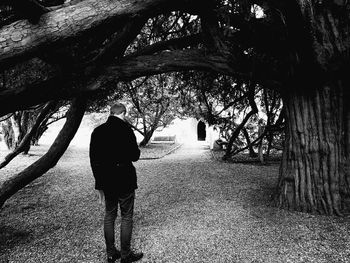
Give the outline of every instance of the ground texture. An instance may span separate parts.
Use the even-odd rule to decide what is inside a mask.
[[[271,197],[277,178],[278,164],[264,165],[222,162],[215,158],[203,142],[191,145],[184,145],[169,154],[170,146],[158,146],[144,150],[143,158],[135,164],[138,172],[138,185],[134,222],[133,248],[138,251],[144,251],[145,257],[139,262],[197,262],[239,263],[292,262],[350,262],[350,218],[326,217],[276,209],[271,203]],[[94,183],[89,164],[87,149],[77,148],[70,148],[59,162],[56,167],[9,199],[0,212],[0,262],[71,262],[92,263],[105,262],[104,243],[102,232],[103,207],[98,203],[98,199],[93,187]],[[0,178],[4,178],[40,155],[40,148],[31,157],[20,156],[19,161],[0,171]]]

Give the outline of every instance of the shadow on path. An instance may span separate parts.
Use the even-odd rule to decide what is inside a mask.
[[[146,256],[139,263],[200,263],[204,262],[225,263],[254,263],[315,262],[319,263],[340,262],[350,262],[350,224],[348,219],[331,218],[281,210],[270,205],[270,197],[277,178],[278,165],[262,166],[221,162],[212,158],[208,145],[203,142],[184,145],[164,158],[153,160],[141,160],[135,163],[137,169],[139,186],[135,209],[133,247],[144,252]],[[15,263],[62,262],[92,263],[105,262],[104,245],[102,226],[103,208],[98,202],[86,149],[71,148],[53,169],[10,199],[0,215],[0,245],[0,261]]]
[[[340,256],[337,246],[331,245],[335,236],[330,237],[324,251],[317,250],[318,245],[325,245],[318,235],[319,229],[322,229],[330,223],[309,214],[293,213],[273,207],[270,203],[270,198],[276,182],[278,170],[278,165],[265,167],[219,162],[212,158],[208,145],[202,142],[185,145],[173,153],[157,161],[145,163],[141,162],[137,164],[139,173],[139,186],[136,215],[135,245],[147,253],[144,262],[262,262],[337,262],[348,252],[344,249]],[[347,242],[345,236],[342,241]]]

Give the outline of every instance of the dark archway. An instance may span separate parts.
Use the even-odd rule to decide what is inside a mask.
[[[199,121],[197,127],[197,137],[199,141],[205,141],[206,137],[206,126],[204,122],[203,121]]]

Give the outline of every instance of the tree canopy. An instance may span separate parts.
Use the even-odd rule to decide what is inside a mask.
[[[341,214],[350,191],[349,178],[350,134],[350,109],[346,103],[350,96],[348,90],[350,7],[348,1],[338,0],[325,1],[307,0],[283,1],[267,0],[177,0],[144,0],[96,1],[92,0],[72,1],[65,3],[54,1],[25,0],[21,1],[7,1],[1,6],[2,26],[0,30],[0,70],[18,76],[24,72],[21,65],[39,60],[49,70],[42,72],[38,66],[29,68],[36,77],[13,86],[2,85],[0,91],[0,116],[53,100],[62,100],[85,96],[91,99],[118,87],[119,81],[129,81],[140,77],[175,71],[184,72],[191,70],[214,72],[280,92],[285,107],[286,125],[286,137],[276,199],[279,206],[304,211],[331,214]]]

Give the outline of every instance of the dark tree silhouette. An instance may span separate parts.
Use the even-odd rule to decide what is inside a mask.
[[[119,1],[99,0],[84,0],[72,6],[63,6],[42,14],[37,23],[23,19],[0,27],[0,68],[6,70],[34,56],[60,68],[50,75],[16,87],[0,90],[0,116],[52,100],[59,100],[84,95],[92,95],[104,89],[113,89],[119,81],[173,71],[204,70],[242,78],[265,87],[279,90],[285,107],[286,137],[276,199],[279,206],[300,211],[340,215],[350,193],[349,181],[350,117],[348,85],[349,51],[349,5],[348,1],[335,0],[327,1],[305,0],[257,1],[237,0],[219,1],[179,0],[123,0]],[[133,49],[131,45],[149,19],[162,16],[167,17],[175,12],[191,14],[200,27],[194,27],[193,23],[184,23],[181,36],[174,34],[156,42],[151,42],[140,50]]]

